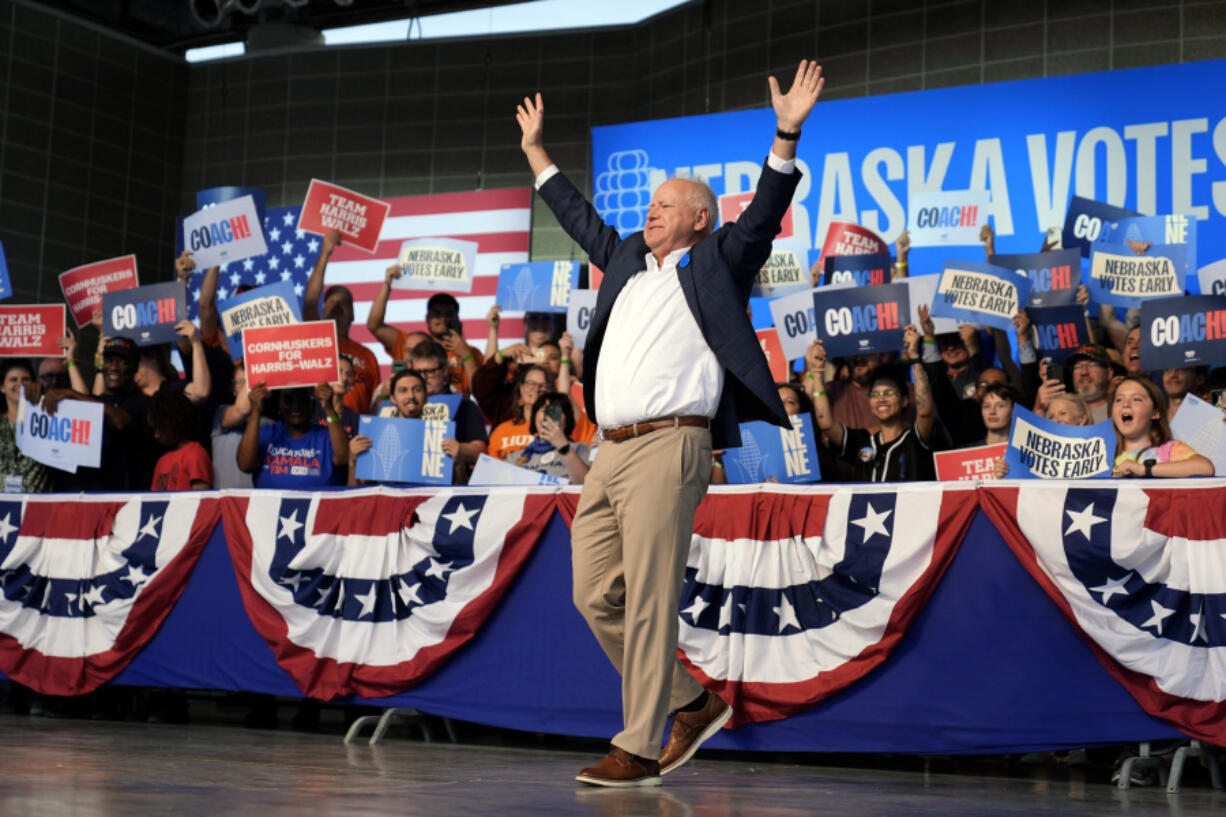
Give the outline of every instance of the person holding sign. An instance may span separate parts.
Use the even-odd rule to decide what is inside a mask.
[[[396,372],[390,379],[388,387],[396,418],[420,420],[427,400],[427,387],[425,378],[413,370],[403,369]],[[357,434],[350,439],[348,449],[348,484],[352,486],[367,482],[357,478],[355,474],[358,456],[372,448],[373,440],[364,434]]]
[[[876,432],[843,426],[835,419],[824,385],[826,353],[819,340],[812,353],[815,365],[816,389],[813,393],[814,407],[818,427],[832,443],[836,455],[854,464],[858,481],[871,482],[931,480],[936,476],[931,452],[949,447],[944,430],[940,427],[927,374],[919,358],[920,333],[914,325],[907,325],[904,334],[904,362],[911,362],[915,397],[915,422],[909,426],[904,418],[908,403],[906,379],[879,369],[870,388],[870,404],[881,429]]]
[[[802,60],[790,89],[784,94],[773,76],[769,82],[778,128],[754,196],[737,220],[714,230],[718,203],[709,187],[680,177],[665,181],[652,195],[644,230],[621,237],[557,168],[542,145],[544,110],[541,94],[523,100],[517,111],[523,149],[541,195],[562,226],[604,273],[585,348],[585,405],[604,431],[602,450],[587,477],[572,528],[575,602],[622,678],[624,729],[612,739],[612,750],[602,761],[581,771],[576,780],[593,785],[620,787],[652,786],[681,765],[732,716],[730,707],[691,677],[677,660],[678,605],[695,513],[710,478],[712,447],[737,447],[740,421],[762,420],[790,427],[747,313],[749,291],[770,250],[800,178],[795,159],[800,129],[819,98],[823,82],[818,65]],[[659,738],[670,710],[676,712],[667,744],[661,753]]]
[[[22,388],[26,389],[26,400],[36,405],[41,395],[39,384],[34,381],[32,369],[26,361],[18,359],[6,359],[0,369],[0,376],[7,410],[0,420],[0,475],[5,481],[5,492],[22,493],[38,493],[49,492],[54,489],[54,479],[51,468],[23,454],[16,444],[16,431]]]
[[[1166,413],[1166,403],[1161,391],[1153,381],[1141,376],[1128,375],[1118,384],[1112,397],[1111,415],[1117,438],[1117,450],[1112,477],[1160,477],[1171,478],[1215,475],[1213,463],[1184,443],[1172,439]]]
[[[443,439],[443,450],[446,455],[452,457],[454,462],[453,476],[456,484],[465,484],[471,468],[482,453],[487,453],[488,440],[480,411],[471,400],[465,398],[460,400],[455,417],[451,418],[455,425],[456,439]],[[446,349],[430,338],[413,347],[409,354],[410,367],[425,380],[428,395],[452,394]]]
[[[291,489],[309,489],[333,484],[334,468],[348,464],[349,442],[339,418],[330,417],[326,429],[315,424],[311,390],[307,388],[282,389],[279,398],[282,421],[271,426],[260,425],[264,404],[271,391],[261,383],[251,389],[249,396],[251,410],[235,459],[241,471],[254,475],[255,488]],[[332,409],[332,387],[325,382],[315,387],[313,396],[326,413]]]

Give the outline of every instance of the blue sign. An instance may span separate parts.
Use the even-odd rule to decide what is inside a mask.
[[[1079,305],[1029,308],[1027,312],[1035,329],[1039,357],[1049,357],[1053,363],[1062,364],[1068,356],[1083,346],[1091,342],[1083,308]]]
[[[503,311],[565,313],[568,309],[570,291],[578,288],[580,264],[576,261],[545,261],[508,264],[502,265],[497,288],[496,301]]]
[[[121,336],[129,338],[140,346],[175,342],[178,338],[174,325],[187,317],[184,285],[173,281],[104,293],[102,297],[103,333],[109,336]]]
[[[1007,477],[1011,479],[1073,479],[1110,477],[1114,463],[1116,440],[1113,424],[1110,419],[1091,426],[1073,426],[1047,420],[1020,406],[1015,404],[1009,441],[1005,456],[1008,467]]]
[[[905,281],[867,288],[820,288],[813,291],[816,338],[822,340],[828,355],[834,357],[897,351],[901,349],[903,332],[910,315],[909,288]]]
[[[302,322],[300,299],[295,293],[295,285],[289,281],[281,281],[238,294],[219,302],[217,306],[232,360],[243,358],[242,331],[248,328],[287,325]]]
[[[727,449],[722,457],[729,484],[749,484],[760,483],[771,478],[780,483],[810,483],[819,481],[821,477],[817,459],[815,436],[810,414],[805,413],[791,417],[793,428],[788,430],[765,422],[750,422],[740,424],[742,447]]]
[[[1141,327],[1140,350],[1142,368],[1149,371],[1196,366],[1216,366],[1226,360],[1226,296],[1202,295],[1145,301],[1141,306]]]
[[[252,196],[257,212],[259,224],[262,228],[266,220],[266,191],[262,189],[231,186],[221,186],[196,192],[196,206],[197,210],[248,195]],[[179,233],[183,233],[180,228]]]
[[[1031,280],[1008,269],[980,262],[947,261],[938,282],[936,296],[931,308],[932,317],[952,318],[962,323],[987,325],[1007,331],[1013,328],[1012,319],[1028,303]]]
[[[1081,283],[1081,256],[1077,249],[1065,249],[1043,253],[1011,254],[992,255],[989,259],[990,264],[1012,270],[1029,278],[1031,286],[1027,307],[1063,306],[1076,303],[1076,292]]]
[[[1078,230],[1075,197],[1112,204],[1107,222],[1142,213],[1195,213],[1202,247],[1226,247],[1226,201],[1213,193],[1226,182],[1226,163],[1213,146],[1214,128],[1226,115],[1226,95],[1206,90],[1226,87],[1226,60],[1214,60],[845,99],[820,101],[804,137],[798,143],[798,168],[805,173],[791,202],[794,234],[808,248],[819,248],[831,221],[853,221],[894,243],[905,226],[912,190],[988,190],[998,253],[1028,253],[1039,247],[1047,228],[1064,226],[1066,213],[1074,215],[1064,247],[1080,249],[1098,236],[1087,232],[1089,214]],[[592,131],[592,200],[602,218],[625,234],[643,228],[651,192],[666,178],[685,176],[708,179],[717,197],[754,190],[777,125],[772,109],[766,108],[596,127]],[[949,250],[915,246],[909,256],[911,274],[937,273]],[[1118,104],[1121,87],[1144,107]],[[885,121],[906,123],[903,127],[881,127]]]
[[[1135,248],[1127,244],[1119,245],[1095,242],[1091,257],[1089,274],[1085,282],[1093,302],[1125,308],[1139,307],[1145,299],[1182,296],[1185,291],[1185,245],[1154,245],[1147,248],[1144,254],[1138,254]]]
[[[11,284],[2,242],[0,242],[0,300],[5,300],[12,296],[13,292]]]
[[[453,460],[442,451],[442,440],[455,438],[455,423],[363,415],[359,422],[360,433],[372,440],[372,447],[356,457],[354,474],[357,478],[377,482],[448,485],[452,482]]]
[[[892,257],[887,253],[877,254],[846,256],[831,256],[824,259],[824,270],[823,285],[845,285],[868,286],[882,285],[891,282],[891,274],[893,263]]]
[[[1184,247],[1185,262],[1182,271],[1185,276],[1196,271],[1197,220],[1185,215],[1163,215],[1125,218],[1105,225],[1095,244],[1180,245]],[[1092,244],[1091,252],[1096,248]]]
[[[454,423],[461,403],[466,398],[460,394],[440,394],[428,396],[422,414],[423,419]]]
[[[1066,249],[1077,248],[1082,257],[1089,257],[1092,243],[1099,240],[1105,228],[1113,222],[1140,215],[1135,211],[1074,195],[1067,210],[1062,237],[1062,246]]]

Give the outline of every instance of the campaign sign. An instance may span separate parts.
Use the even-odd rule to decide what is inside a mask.
[[[1185,278],[1185,247],[1181,245],[1155,245],[1148,248],[1144,254],[1139,254],[1128,244],[1119,245],[1096,242],[1093,246],[1090,265],[1090,276],[1085,282],[1092,300],[1097,303],[1126,308],[1139,307],[1146,299],[1176,297],[1184,294]]]
[[[383,225],[390,210],[390,204],[318,179],[312,179],[299,218],[297,229],[321,235],[334,230],[340,233],[345,243],[358,247],[368,252],[375,252]]]
[[[980,228],[987,223],[990,210],[991,194],[985,190],[939,191],[913,192],[909,197],[908,229],[913,247],[974,245],[980,243]]]
[[[1092,243],[1098,240],[1105,226],[1122,219],[1139,216],[1137,212],[1081,197],[1074,196],[1067,208],[1062,237],[1062,246],[1066,249],[1078,249],[1082,257],[1089,257]]]
[[[1030,281],[1005,268],[978,262],[946,261],[937,286],[937,296],[932,306],[932,315],[951,318],[963,323],[987,325],[1007,331],[1013,328],[1012,319],[1029,300]]]
[[[571,292],[568,303],[566,326],[577,349],[584,349],[586,339],[595,310],[598,290],[594,289],[576,289]]]
[[[1200,293],[1208,295],[1226,295],[1226,259],[1222,259],[1205,266],[1198,271],[1198,280]]]
[[[77,467],[99,467],[101,459],[104,407],[103,403],[75,400],[61,400],[57,405],[55,414],[48,414],[43,409],[28,402],[22,389],[15,438],[16,445],[25,455],[43,464],[74,473]]]
[[[720,195],[718,202],[720,225],[735,222],[748,206],[757,191],[750,191]],[[775,240],[792,238],[795,234],[793,213],[790,205],[781,221],[781,230],[775,235]]]
[[[268,250],[254,199],[249,195],[205,207],[182,220],[184,250],[191,250],[196,266],[203,269],[266,254]]]
[[[219,302],[218,307],[223,331],[226,336],[231,357],[236,360],[242,357],[242,332],[247,328],[281,326],[300,323],[302,319],[300,299],[295,293],[293,283],[289,281],[280,281],[230,297]]]
[[[527,312],[567,313],[571,291],[579,286],[579,261],[544,261],[509,264],[502,264],[495,301],[504,311]]]
[[[1063,364],[1067,357],[1081,347],[1091,343],[1090,337],[1083,308],[1079,305],[1030,308],[1027,312],[1033,324],[1039,357],[1046,357],[1056,364]]]
[[[751,293],[752,297],[772,298],[812,288],[808,268],[802,262],[805,257],[804,251],[794,242],[775,241],[769,257],[758,273]]]
[[[918,327],[922,327],[922,321],[918,312],[920,305],[931,307],[936,300],[937,286],[940,278],[939,274],[925,274],[910,277],[903,279],[909,288],[909,296],[911,307],[911,315],[908,321]],[[939,334],[954,332],[959,332],[958,321],[951,318],[935,317],[929,314],[934,326],[934,333]]]
[[[442,440],[455,438],[455,423],[434,420],[376,417],[364,414],[359,421],[359,432],[372,440],[372,447],[356,457],[354,474],[357,478],[376,482],[451,485],[454,465],[452,458],[443,452]]]
[[[60,274],[59,280],[66,303],[78,326],[85,326],[90,322],[94,309],[100,309],[103,293],[138,287],[136,255],[128,255],[76,267]]]
[[[993,265],[1013,270],[1018,274],[1029,278],[1031,286],[1027,307],[1063,306],[1076,303],[1076,292],[1081,283],[1081,255],[1075,248],[1041,253],[1019,254],[1000,254],[991,256],[988,262]]]
[[[1071,426],[1044,419],[1022,407],[1015,404],[1009,442],[1004,458],[1009,466],[1007,478],[1062,479],[1103,478],[1111,476],[1115,456],[1116,438],[1111,419],[1091,426]]]
[[[196,192],[196,208],[199,210],[246,196],[251,196],[255,205],[257,217],[256,225],[262,231],[266,215],[266,191],[262,189],[233,186],[220,186]]]
[[[793,360],[803,358],[809,346],[816,337],[816,316],[813,293],[809,291],[804,291],[772,300],[769,304],[781,350],[785,360]]]
[[[1200,399],[1192,394],[1187,394],[1170,423],[1172,437],[1190,446],[1198,453],[1208,458],[1213,462],[1216,476],[1226,475],[1226,422],[1223,422],[1223,411],[1218,406]]]
[[[24,306],[0,306],[0,357],[18,356],[23,357],[61,357],[64,353],[55,342],[66,334],[66,313],[64,305],[29,305]]]
[[[2,241],[0,243],[0,300],[4,300],[12,296],[13,293]]]
[[[872,286],[890,283],[893,264],[893,260],[889,253],[875,253],[866,255],[848,256],[825,256],[824,261],[824,273],[822,281],[824,285],[841,285]]]
[[[548,474],[517,466],[509,462],[492,457],[487,454],[480,454],[468,481],[468,486],[555,486],[570,482]]]
[[[820,288],[812,292],[816,319],[816,337],[822,340],[830,357],[898,351],[902,346],[903,329],[910,315],[909,289],[906,283],[899,282],[870,288]]]
[[[729,484],[748,484],[759,483],[771,477],[781,483],[811,483],[821,480],[816,454],[815,437],[810,414],[791,415],[792,429],[786,429],[769,423],[757,421],[740,424],[742,447],[727,449],[722,457]]]
[[[1226,295],[1201,295],[1145,301],[1141,306],[1141,324],[1140,350],[1142,369],[1149,371],[1205,365],[1216,366],[1226,359]]]
[[[454,423],[461,403],[465,398],[460,394],[441,394],[428,396],[426,404],[422,408],[422,419]]]
[[[177,281],[172,281],[106,293],[102,296],[103,335],[129,337],[139,346],[176,342],[178,336],[175,330],[175,324],[186,318],[185,286]]]
[[[1131,217],[1105,224],[1096,242],[1107,244],[1126,244],[1135,247],[1139,254],[1145,254],[1149,245],[1184,245],[1186,266],[1182,270],[1185,277],[1196,268],[1197,219],[1186,215],[1171,214],[1167,215]]]
[[[773,379],[777,382],[784,382],[788,380],[787,364],[789,359],[784,356],[778,334],[773,327],[756,331],[756,333],[760,346],[765,356]]]
[[[448,238],[416,238],[403,242],[397,259],[401,269],[401,277],[392,281],[392,289],[424,289],[466,293],[471,291],[478,247],[477,242]]]
[[[824,257],[831,256],[863,255],[889,253],[889,246],[874,232],[851,222],[831,221],[828,227],[822,245],[821,255],[819,259],[820,268],[824,269]]]
[[[328,320],[269,327],[254,327],[243,330],[243,356],[245,360],[247,382],[252,386],[263,382],[270,389],[317,385],[322,382],[333,383],[339,381],[338,350],[335,322]]]
[[[933,453],[936,475],[937,480],[950,480],[995,479],[994,467],[997,459],[1005,456],[1007,443],[993,444]]]

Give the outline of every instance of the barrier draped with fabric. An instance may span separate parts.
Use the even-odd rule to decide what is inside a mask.
[[[899,752],[997,752],[1151,739],[1180,733],[1225,743],[1226,552],[1218,528],[1226,522],[1226,479],[1159,483],[929,483],[874,486],[749,486],[712,489],[699,511],[680,612],[682,658],[699,679],[734,702],[741,726],[717,736],[712,747],[785,750]],[[570,602],[568,523],[579,494],[569,489],[360,490],[346,493],[241,492],[72,497],[73,513],[63,513],[65,496],[10,496],[0,503],[0,671],[49,694],[79,694],[106,682],[332,697],[356,694],[494,726],[603,737],[619,729],[619,680]]]

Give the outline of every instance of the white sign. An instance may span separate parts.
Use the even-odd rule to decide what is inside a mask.
[[[183,220],[184,248],[191,251],[197,267],[203,269],[266,254],[268,249],[253,197],[248,195],[203,208]]]
[[[102,403],[74,400],[60,400],[54,415],[46,413],[43,409],[28,402],[22,388],[15,434],[17,448],[25,455],[45,465],[75,474],[78,466],[95,468],[100,466],[103,428],[104,407]]]
[[[576,348],[581,349],[585,347],[586,339],[595,310],[598,290],[592,289],[577,289],[570,292],[566,323],[567,329],[573,340]]]
[[[931,191],[914,193],[909,198],[908,228],[912,245],[916,247],[933,246],[957,246],[974,245],[980,243],[979,235],[981,227],[988,223],[991,194],[985,190],[962,191]]]
[[[523,468],[485,454],[480,454],[468,481],[468,486],[533,486],[569,484],[569,480]]]
[[[1198,276],[1201,294],[1208,295],[1226,295],[1226,259],[1222,259],[1199,269]]]
[[[398,258],[402,273],[401,277],[392,281],[392,289],[420,289],[443,290],[451,292],[471,292],[478,247],[477,242],[451,238],[416,238],[407,240],[402,243]]]
[[[922,325],[918,311],[919,305],[927,305],[930,309],[936,296],[939,274],[926,274],[905,279],[910,291],[911,315],[909,321],[915,325],[922,333]],[[932,317],[935,334],[958,332],[959,323],[956,319],[941,317]]]
[[[784,357],[788,361],[804,357],[809,346],[816,338],[816,320],[813,290],[807,290],[771,300],[769,305]]]
[[[1226,423],[1221,409],[1188,393],[1170,423],[1172,437],[1190,446],[1198,453],[1208,458],[1213,462],[1216,476],[1226,476]]]

